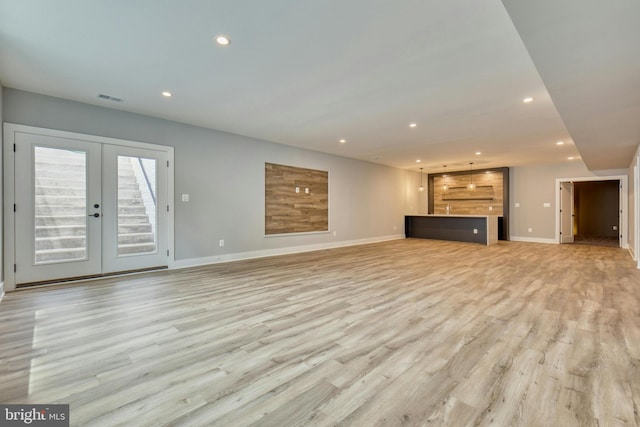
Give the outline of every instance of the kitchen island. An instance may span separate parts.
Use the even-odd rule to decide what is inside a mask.
[[[405,215],[405,236],[408,238],[418,238],[444,240],[478,243],[489,245],[496,243],[498,240],[498,215]]]

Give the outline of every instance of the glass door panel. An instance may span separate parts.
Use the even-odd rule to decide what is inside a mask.
[[[118,172],[117,176],[118,224],[117,228],[118,238],[117,252],[118,256],[126,256],[157,253],[157,193],[157,160],[145,158],[128,156],[117,156],[117,162]]]
[[[87,152],[81,151],[35,146],[34,151],[34,184],[33,188],[35,212],[34,221],[34,248],[35,264],[62,262],[86,259],[88,254],[87,241],[87,193],[86,176]]]

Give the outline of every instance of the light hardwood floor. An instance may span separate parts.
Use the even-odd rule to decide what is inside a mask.
[[[141,275],[9,293],[0,304],[0,403],[70,403],[72,425],[91,426],[127,425],[226,426],[393,426],[398,425],[593,426],[640,425],[640,275],[626,250],[605,247],[502,242],[493,246],[411,239],[383,243]]]

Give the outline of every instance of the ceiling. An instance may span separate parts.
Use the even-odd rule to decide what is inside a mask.
[[[582,160],[591,170],[627,168],[640,139],[640,4],[637,0],[503,0],[400,0],[246,1],[198,1],[0,0],[0,80],[4,86],[163,118],[261,139],[408,169],[424,167],[426,171],[465,169],[472,161],[477,168]],[[228,35],[232,43],[225,48],[214,43],[217,34]],[[122,99],[122,103],[101,99],[98,93]],[[173,97],[162,97],[162,91],[170,91]],[[534,97],[533,102],[523,103],[524,97]]]

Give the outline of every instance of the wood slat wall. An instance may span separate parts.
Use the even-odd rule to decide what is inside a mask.
[[[446,208],[449,204],[451,214],[474,215],[503,215],[503,178],[502,173],[494,172],[492,173],[473,173],[473,182],[476,186],[474,190],[467,189],[471,178],[470,174],[450,175],[444,177],[436,175],[433,179],[434,214],[441,214],[446,213]],[[442,186],[447,185],[447,190]]]
[[[328,231],[328,172],[324,171],[267,163],[265,163],[265,235],[293,233]],[[304,189],[310,189],[307,194]],[[296,187],[300,189],[296,194]]]

